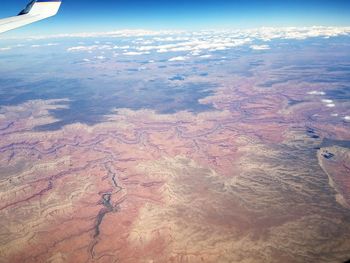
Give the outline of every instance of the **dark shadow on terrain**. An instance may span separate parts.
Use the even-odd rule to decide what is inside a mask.
[[[337,146],[345,148],[350,148],[350,141],[340,140],[336,140],[325,138],[322,143],[321,146],[321,148],[329,147],[333,146]]]
[[[331,99],[336,100],[342,100],[349,101],[350,99],[350,86],[345,86],[334,90],[330,90],[326,92],[328,97]],[[350,81],[350,76],[349,78],[349,83]]]
[[[83,83],[78,80],[72,79],[59,79],[45,80],[29,83],[25,81],[12,81],[0,79],[0,81],[3,85],[0,91],[0,106],[7,105],[18,105],[27,101],[39,99],[45,100],[52,99],[68,99],[69,101],[59,103],[68,106],[64,109],[50,110],[51,115],[61,121],[38,127],[37,130],[56,130],[65,125],[79,122],[90,125],[98,123],[105,120],[105,116],[112,113],[115,109],[122,108],[128,108],[133,110],[146,109],[154,110],[159,113],[164,114],[169,114],[181,111],[187,111],[197,113],[214,109],[211,105],[201,104],[197,101],[213,94],[214,85],[210,83],[180,83],[172,84],[167,81],[163,81],[159,80],[144,82],[140,80],[120,81],[119,80],[104,82],[100,79],[85,79]]]

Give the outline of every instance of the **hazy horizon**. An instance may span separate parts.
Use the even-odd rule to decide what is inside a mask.
[[[61,10],[56,17],[5,34],[1,37],[44,34],[56,34],[86,32],[95,32],[125,29],[172,30],[236,29],[247,28],[267,27],[336,26],[350,26],[350,1],[345,1],[280,1],[272,0],[263,2],[254,0],[246,1],[212,1],[208,0],[202,1],[178,1],[174,2],[153,0],[146,3],[142,1],[106,1],[92,2],[63,0]],[[0,17],[7,17],[15,15],[30,1],[27,0],[4,1],[0,10]]]

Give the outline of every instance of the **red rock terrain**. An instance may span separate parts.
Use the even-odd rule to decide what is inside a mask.
[[[328,148],[322,148],[318,153],[320,164],[323,169],[329,176],[330,184],[335,190],[337,192],[336,197],[337,201],[346,208],[350,208],[350,152],[348,149],[339,147],[332,147]]]
[[[58,107],[55,101],[34,101],[15,107],[5,107],[0,119],[0,222],[0,262],[264,262],[340,262],[350,257],[349,164],[349,148],[335,148],[330,151],[337,157],[328,159],[321,155],[328,149],[317,150],[323,138],[335,137],[339,140],[350,140],[348,123],[335,123],[329,126],[330,116],[319,102],[312,99],[291,106],[290,99],[299,100],[305,97],[304,87],[298,86],[292,91],[286,87],[279,92],[258,88],[259,80],[255,77],[248,80],[239,79],[223,81],[223,88],[201,102],[214,104],[217,110],[198,114],[183,112],[164,115],[145,110],[141,111],[121,110],[110,116],[109,120],[93,126],[77,124],[67,126],[57,131],[35,131],[33,127],[54,121],[47,110]],[[342,196],[341,202],[333,196],[335,191]]]

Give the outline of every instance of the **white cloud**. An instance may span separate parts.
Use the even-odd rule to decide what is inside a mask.
[[[75,51],[79,51],[88,50],[88,47],[84,46],[76,46],[74,47],[68,48],[67,51],[70,52]]]
[[[345,121],[349,121],[350,123],[350,116],[345,116],[344,119]]]
[[[13,49],[10,47],[3,47],[5,48],[0,48],[0,51],[5,51]]]
[[[94,41],[93,45],[88,46],[79,41],[77,46],[74,46],[67,49],[68,52],[80,52],[84,51],[91,52],[95,50],[119,50],[126,55],[135,56],[137,55],[148,54],[144,52],[171,53],[179,53],[183,52],[195,56],[200,56],[200,54],[237,48],[243,46],[247,46],[254,50],[267,50],[271,48],[269,44],[261,44],[261,40],[267,42],[276,39],[304,39],[314,37],[330,37],[346,35],[350,35],[350,27],[283,27],[279,28],[271,27],[262,27],[264,28],[233,30],[225,30],[219,31],[205,30],[196,32],[184,31],[160,31],[138,30],[123,30],[107,32],[91,33],[68,34],[51,36],[44,36],[41,38],[62,37],[89,38],[117,38],[124,39],[130,37],[135,37],[124,45],[117,45],[112,41],[106,42]],[[35,37],[32,39],[40,39],[40,37]],[[322,95],[320,94],[309,94],[312,95]]]
[[[200,58],[209,58],[213,56],[209,54],[205,55],[200,56]]]
[[[112,50],[113,48],[112,46],[108,45],[93,45],[89,46],[77,46],[71,47],[66,50],[69,52],[74,52],[85,51],[102,50]]]
[[[202,53],[201,52],[200,50],[198,50],[191,52],[191,55],[194,56],[198,56]]]
[[[273,39],[304,39],[314,37],[331,37],[343,35],[350,35],[350,27],[329,27],[315,26],[313,27],[265,27],[256,29],[244,30],[240,30],[241,33],[246,34],[254,38],[266,41],[269,41]]]
[[[253,41],[249,38],[242,38],[244,39],[236,38],[222,38],[204,37],[200,39],[196,38],[188,39],[185,41],[175,43],[167,44],[152,45],[136,47],[137,50],[142,51],[155,51],[159,53],[176,52],[191,52],[195,54],[199,54],[201,52],[205,50],[214,51],[224,50],[244,45]]]
[[[251,45],[250,48],[254,50],[269,50],[270,48],[270,46],[268,45]]]
[[[109,45],[93,45],[91,46],[78,46],[69,48],[66,50],[70,52],[77,51],[84,51],[101,50],[110,50],[114,48]]]
[[[126,46],[113,46],[113,49],[119,49],[126,50],[130,48],[130,46],[128,45],[124,45]]]
[[[333,100],[329,99],[323,99],[322,102],[328,104],[329,104],[333,103]]]
[[[333,100],[329,99],[323,99],[322,101],[325,105],[326,103],[326,107],[332,108],[336,106]]]
[[[149,52],[127,52],[123,53],[123,55],[132,56],[136,56],[140,55],[149,54]]]
[[[168,61],[172,62],[177,61],[183,61],[187,60],[187,57],[181,56],[177,56],[179,57],[174,57],[169,59]]]
[[[322,91],[311,91],[306,94],[311,95],[317,95],[321,96],[326,95],[326,93]]]
[[[48,46],[56,46],[59,44],[55,43],[49,43],[47,44],[34,44],[30,46],[33,48],[38,48]]]

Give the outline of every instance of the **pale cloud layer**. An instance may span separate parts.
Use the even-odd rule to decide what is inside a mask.
[[[148,54],[152,52],[161,54],[166,53],[185,52],[194,56],[208,56],[210,52],[219,51],[247,46],[253,50],[268,50],[272,48],[267,42],[275,39],[294,39],[299,40],[314,37],[321,37],[326,38],[346,35],[350,35],[350,27],[304,27],[300,28],[294,27],[277,28],[267,27],[262,28],[238,30],[206,31],[191,32],[181,31],[158,31],[136,30],[125,30],[100,33],[85,33],[55,36],[56,37],[85,37],[89,38],[106,37],[113,37],[117,38],[134,37],[128,45],[120,46],[113,45],[112,41],[102,44],[98,41],[94,41],[94,45],[81,45],[68,48],[67,51],[72,52],[78,52],[98,50],[115,50],[126,56],[134,56]],[[259,44],[255,43],[259,40]],[[265,44],[260,42],[266,42]]]
[[[91,53],[100,51],[101,52],[111,50],[117,55],[132,56],[136,56],[153,53],[160,54],[169,53],[170,57],[184,56],[184,54],[175,54],[183,52],[187,56],[209,57],[212,52],[221,51],[231,49],[248,48],[259,51],[273,49],[273,45],[269,42],[276,39],[291,39],[300,40],[315,37],[329,38],[332,37],[350,35],[350,27],[283,27],[279,28],[269,27],[261,27],[263,28],[235,30],[220,30],[216,31],[210,30],[204,30],[195,32],[185,31],[172,31],[128,30],[123,30],[107,32],[68,34],[33,37],[25,40],[49,39],[58,38],[87,38],[90,44],[78,41],[76,46],[68,47],[67,52],[86,52]],[[118,39],[131,38],[125,45],[115,45],[112,40],[105,42],[100,41],[100,38],[114,38]],[[8,47],[0,47],[0,51],[4,51],[9,50]],[[46,46],[58,45],[50,41]],[[32,47],[40,47],[46,45],[39,45],[33,44]]]

